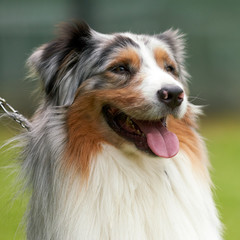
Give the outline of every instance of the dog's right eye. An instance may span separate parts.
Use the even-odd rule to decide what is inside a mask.
[[[165,68],[167,72],[174,73],[175,73],[175,68],[171,65],[167,65]]]
[[[123,65],[118,65],[120,66],[116,66],[112,68],[111,69],[112,72],[120,75],[127,74],[131,73],[130,72],[129,68],[128,67]]]

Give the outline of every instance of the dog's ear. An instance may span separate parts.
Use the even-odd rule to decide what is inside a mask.
[[[51,102],[54,105],[61,105],[70,104],[74,97],[74,91],[78,86],[79,83],[74,82],[73,75],[74,68],[76,68],[77,63],[79,60],[81,55],[89,49],[91,44],[90,42],[92,35],[90,27],[84,22],[79,23],[75,22],[70,24],[69,23],[61,24],[59,28],[58,37],[53,41],[38,48],[29,58],[27,63],[30,68],[30,71],[38,76],[42,81],[44,90],[46,94],[47,100]]]
[[[179,67],[180,72],[179,75],[180,79],[185,85],[187,88],[187,80],[190,76],[187,72],[185,68],[185,60],[186,56],[185,45],[185,35],[183,34],[178,30],[176,30],[170,29],[160,34],[156,35],[158,39],[162,40],[163,41],[168,45],[171,50],[176,61]]]

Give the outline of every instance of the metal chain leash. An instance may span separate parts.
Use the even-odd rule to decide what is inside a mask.
[[[0,106],[7,115],[7,116],[11,118],[21,125],[21,127],[22,127],[29,131],[31,130],[31,125],[29,121],[22,115],[9,104],[6,101],[6,100],[0,97]]]

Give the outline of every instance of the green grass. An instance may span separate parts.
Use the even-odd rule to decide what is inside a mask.
[[[211,175],[216,188],[215,193],[216,202],[222,218],[222,220],[225,226],[225,240],[240,240],[240,230],[239,226],[240,220],[240,176],[239,172],[240,168],[240,118],[224,119],[216,118],[202,123],[202,134],[207,140],[207,144],[212,167]]]
[[[10,240],[17,239],[15,240],[25,239],[24,228],[22,221],[27,202],[26,197],[18,194],[19,190],[17,187],[18,183],[16,183],[16,174],[17,176],[16,168],[8,167],[14,164],[14,150],[6,151],[7,147],[0,150],[0,217],[0,240]],[[5,140],[10,138],[14,136],[15,132],[7,128],[0,127],[0,146],[2,146]]]
[[[232,119],[223,119],[215,118],[207,121],[203,121],[201,125],[201,131],[206,140],[212,165],[212,169],[211,173],[213,181],[216,187],[215,192],[215,199],[223,222],[225,226],[225,240],[240,240],[240,229],[239,225],[240,221],[240,176],[239,172],[240,168],[240,120]],[[12,201],[15,191],[11,188],[15,174],[11,175],[11,170],[3,168],[3,169],[0,168],[0,234],[0,240],[24,239],[24,235],[19,224],[21,221],[26,205],[26,197]],[[0,167],[7,166],[11,160],[10,153],[3,153],[0,149]],[[13,135],[8,129],[0,128],[0,146],[3,141]]]

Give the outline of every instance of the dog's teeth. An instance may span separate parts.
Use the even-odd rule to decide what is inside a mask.
[[[127,117],[126,122],[127,125],[132,128],[135,129],[135,126],[132,121],[130,117]]]
[[[131,125],[131,121],[129,117],[127,117],[126,122],[126,123],[129,127]]]
[[[140,136],[141,134],[140,130],[137,130],[137,132]]]

